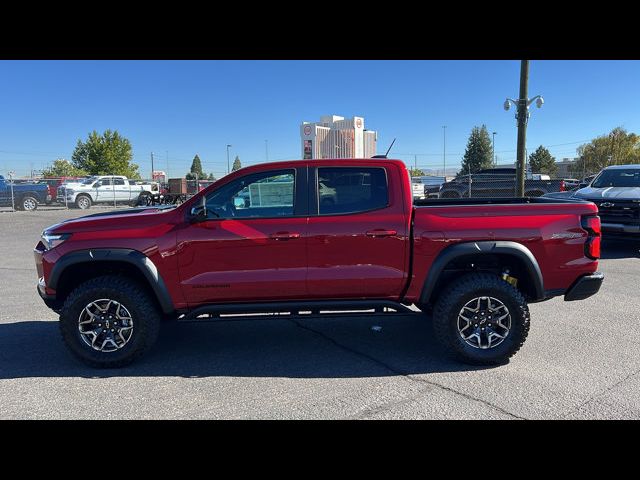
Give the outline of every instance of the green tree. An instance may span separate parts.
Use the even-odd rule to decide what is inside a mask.
[[[410,168],[409,171],[410,176],[412,177],[423,176],[425,175],[423,171],[420,169],[414,168]]]
[[[240,169],[241,168],[242,168],[239,156],[236,156],[233,163],[232,167],[232,171],[235,171]]]
[[[578,161],[569,168],[574,176],[580,177],[598,172],[603,168],[610,165],[623,164],[635,164],[640,163],[640,136],[633,133],[628,133],[623,127],[616,127],[607,135],[602,135],[592,140],[590,143],[581,145],[577,150],[579,157]]]
[[[189,173],[187,173],[186,178],[190,180],[203,179],[207,178],[202,169],[202,164],[198,154],[196,154],[192,162]]]
[[[82,169],[76,168],[72,163],[65,159],[56,159],[50,167],[42,171],[42,175],[45,177],[78,177],[87,176],[88,172]]]
[[[555,157],[552,157],[548,149],[547,149],[541,145],[531,155],[530,153],[528,160],[532,173],[543,173],[552,176],[556,175],[558,171],[558,168],[555,162]]]
[[[213,181],[217,180],[216,179],[216,178],[213,173],[211,173],[209,174],[207,179]]]
[[[482,169],[492,167],[492,147],[490,138],[486,127],[484,124],[480,127],[473,127],[469,138],[464,156],[462,160],[462,167],[457,176],[465,175],[469,173],[475,173]]]
[[[132,162],[132,148],[129,140],[121,136],[118,132],[108,129],[102,135],[94,130],[89,135],[86,142],[79,140],[72,155],[72,163],[76,168],[84,170],[92,175],[123,175],[135,179],[139,179],[138,165]]]

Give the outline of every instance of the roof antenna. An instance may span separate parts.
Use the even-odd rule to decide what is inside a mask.
[[[394,138],[387,151],[384,155],[376,155],[370,158],[387,158],[388,155],[392,147],[396,140],[396,138]]]

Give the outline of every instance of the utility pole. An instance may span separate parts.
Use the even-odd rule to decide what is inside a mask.
[[[521,60],[520,91],[518,101],[508,98],[504,101],[504,110],[509,111],[511,103],[517,106],[517,111],[516,116],[518,128],[517,147],[517,164],[516,187],[516,196],[520,197],[524,196],[524,190],[526,151],[526,128],[529,116],[529,107],[535,100],[537,108],[541,108],[544,103],[544,99],[539,95],[529,100],[527,96],[528,92],[529,60]]]
[[[152,151],[151,153],[151,181],[153,181],[154,163],[154,155]]]
[[[493,163],[494,167],[498,165],[497,164],[495,154],[495,134],[496,136],[497,132],[492,132],[492,149]]]
[[[445,182],[446,180],[446,130],[447,126],[443,126],[443,175]]]
[[[524,196],[525,164],[525,154],[526,130],[528,107],[527,103],[528,99],[529,60],[521,60],[520,85],[520,89],[518,103],[518,125],[517,148],[517,172],[516,197],[520,197]]]
[[[414,174],[417,170],[417,155],[414,155]]]
[[[231,173],[230,172],[229,152],[229,148],[233,146],[231,144],[227,144],[226,146],[227,152],[227,174]]]

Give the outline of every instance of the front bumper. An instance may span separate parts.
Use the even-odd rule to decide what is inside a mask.
[[[564,298],[565,301],[572,301],[585,299],[597,293],[604,279],[604,274],[601,272],[594,272],[593,274],[580,277],[566,292]]]
[[[44,279],[45,278],[41,277],[38,282],[37,289],[38,293],[46,305],[46,306],[55,311],[58,312],[62,309],[63,303],[56,299],[56,295],[47,294],[45,288],[45,284]]]
[[[603,232],[612,233],[635,234],[640,235],[640,224],[628,224],[614,223],[602,222],[601,227]]]

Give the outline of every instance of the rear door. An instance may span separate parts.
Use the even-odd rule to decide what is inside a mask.
[[[342,167],[313,167],[309,169],[310,201],[310,214],[308,228],[308,261],[307,286],[310,298],[398,298],[405,283],[409,233],[401,188],[403,179],[397,166],[388,163],[385,167],[354,166]]]
[[[114,177],[113,181],[116,200],[121,201],[126,201],[130,200],[130,188],[128,182],[122,178]]]

